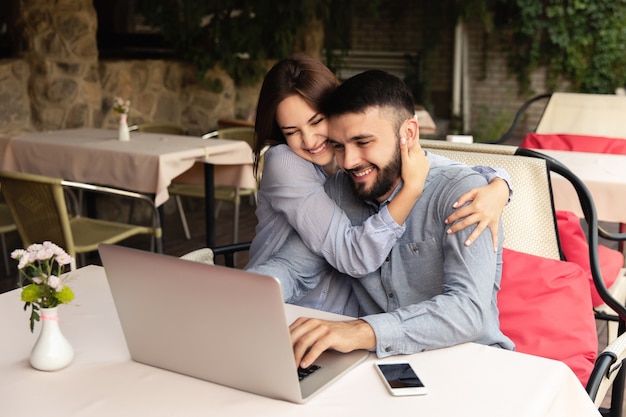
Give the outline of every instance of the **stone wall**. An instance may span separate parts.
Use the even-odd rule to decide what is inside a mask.
[[[35,130],[32,124],[31,116],[30,103],[28,92],[28,82],[30,75],[30,67],[24,60],[12,59],[0,60],[0,134],[9,135],[9,136],[21,133]]]
[[[216,129],[218,118],[241,118],[251,120],[254,116],[260,85],[237,89],[231,78],[218,68],[207,72],[206,77],[220,80],[223,88],[220,92],[211,91],[203,87],[195,70],[190,64],[175,61],[153,60],[137,60],[109,61],[99,60],[96,39],[97,19],[92,0],[32,0],[21,3],[16,25],[19,30],[22,55],[19,59],[0,60],[0,134],[13,135],[29,131],[84,127],[115,128],[117,123],[111,107],[115,95],[132,101],[128,123],[168,122],[182,125],[194,136]]]
[[[167,122],[183,125],[190,135],[200,135],[217,128],[217,120],[221,118],[236,118],[253,119],[260,85],[244,88],[236,88],[231,78],[219,69],[208,71],[207,76],[220,79],[224,87],[221,92],[208,91],[199,83],[195,69],[190,64],[174,61],[152,60],[116,61],[100,61],[96,71],[98,106],[94,106],[92,118],[72,117],[84,113],[71,111],[72,107],[64,103],[75,96],[69,93],[84,84],[75,78],[76,87],[66,91],[68,83],[62,81],[66,75],[49,76],[47,93],[42,96],[31,96],[29,86],[31,68],[27,61],[22,59],[0,60],[0,134],[12,136],[29,131],[78,127],[93,127],[116,128],[117,121],[111,108],[114,96],[118,96],[131,100],[131,110],[129,116],[129,125],[151,122]],[[32,115],[31,108],[44,118],[45,123],[41,123],[42,117]],[[51,101],[51,95],[53,91],[60,95]],[[63,86],[60,91],[53,88],[54,85]],[[64,93],[70,96],[66,99],[62,98]]]
[[[258,91],[253,91],[238,98],[238,92],[231,78],[219,68],[207,72],[206,77],[220,80],[223,87],[222,91],[216,92],[205,89],[199,83],[196,71],[192,65],[183,62],[156,60],[138,60],[134,61],[100,61],[99,73],[103,94],[102,107],[103,127],[115,127],[116,123],[115,115],[111,109],[113,98],[118,96],[131,101],[131,110],[129,114],[129,124],[138,124],[150,122],[168,122],[184,126],[190,135],[200,135],[216,128],[218,119],[235,117],[248,118],[254,115]]]
[[[24,59],[30,68],[29,89],[32,125],[39,130],[56,129],[63,127],[95,126],[99,124],[99,110],[101,99],[101,90],[97,74],[98,52],[96,39],[97,17],[91,0],[34,0],[26,2],[21,2],[16,23],[17,31],[20,35]]]

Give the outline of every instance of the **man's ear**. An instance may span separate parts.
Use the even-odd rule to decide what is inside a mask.
[[[405,121],[401,129],[401,136],[407,138],[407,146],[410,148],[419,141],[419,125],[418,121],[416,117],[411,117]]]

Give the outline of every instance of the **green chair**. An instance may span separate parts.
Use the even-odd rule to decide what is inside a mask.
[[[222,201],[232,203],[234,207],[233,220],[233,244],[238,241],[240,203],[242,197],[249,196],[256,201],[257,188],[244,188],[229,186],[215,186],[214,197],[218,203],[215,215],[218,216]],[[205,198],[204,188],[204,184],[195,184],[177,183],[173,182],[169,188],[169,193],[175,197],[182,225],[187,239],[191,237],[186,217],[180,197]],[[253,127],[234,127],[213,131],[202,136],[203,139],[219,138],[222,139],[241,140],[246,141],[252,149],[254,145],[255,132]]]
[[[27,173],[0,171],[0,182],[5,200],[14,219],[24,247],[44,241],[51,241],[65,249],[68,254],[73,257],[97,250],[99,243],[117,243],[132,236],[144,234],[151,236],[151,250],[162,253],[162,232],[159,214],[150,198],[141,194],[113,188],[62,180],[62,179]],[[72,193],[64,192],[67,190],[80,190],[144,201],[146,205],[152,209],[153,214],[152,225],[148,226],[137,225],[82,216],[74,213],[79,213],[77,201]]]

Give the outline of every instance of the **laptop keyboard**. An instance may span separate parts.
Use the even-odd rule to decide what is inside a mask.
[[[322,367],[319,366],[314,364],[306,368],[304,368],[298,367],[298,372],[299,380],[302,381],[302,380],[316,371]]]

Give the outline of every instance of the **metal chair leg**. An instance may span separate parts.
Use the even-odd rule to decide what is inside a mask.
[[[238,194],[234,203],[233,224],[233,243],[237,243],[238,241],[239,220],[240,206],[240,199]]]
[[[181,196],[177,195],[175,197],[176,204],[184,231],[186,239],[190,240],[191,237],[185,213],[183,208]]]
[[[6,276],[9,276],[10,274],[9,260],[5,236],[4,234],[0,234],[0,239],[1,249],[3,254],[3,258],[5,266],[5,272]]]

